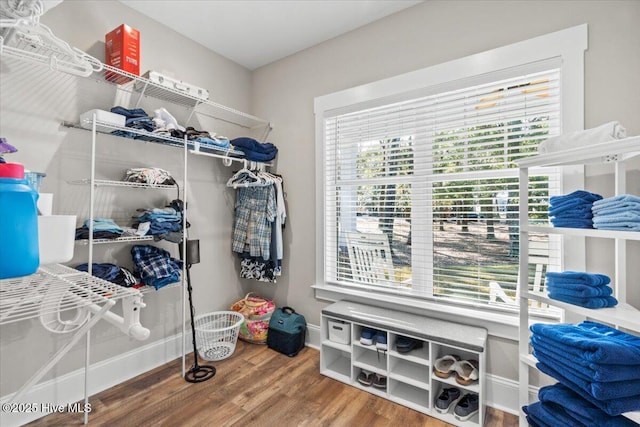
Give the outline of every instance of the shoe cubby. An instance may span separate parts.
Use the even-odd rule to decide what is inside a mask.
[[[455,409],[457,405],[467,393],[474,393],[460,387],[457,385],[453,385],[442,383],[434,383],[432,408],[437,417],[450,424],[461,426],[478,426],[480,417],[480,404],[477,412],[465,420],[460,418],[455,415]],[[444,388],[450,388],[455,387],[460,391],[460,395],[445,413],[441,412],[436,409],[435,403],[442,392]]]
[[[323,309],[321,320],[321,373],[368,392],[458,426],[482,426],[484,418],[484,390],[486,329],[453,323],[383,308],[345,301],[340,301]],[[466,385],[458,384],[454,372],[447,378],[440,378],[433,373],[435,360],[446,355],[456,355],[462,360],[478,360],[478,379]],[[453,406],[445,413],[436,411],[434,401],[444,388],[455,387],[461,392],[460,397],[472,392],[478,399],[478,411],[465,420],[455,416]],[[374,386],[373,380],[377,375],[379,385],[386,383],[386,388]],[[377,333],[379,338],[372,339]]]
[[[418,363],[402,358],[391,355],[389,357],[389,377],[400,382],[402,382],[424,390],[429,390],[430,386],[429,384],[430,372],[429,366],[424,364]]]
[[[422,387],[418,387],[399,380],[394,379],[394,377],[390,377],[388,383],[390,400],[419,411],[424,412],[424,408],[428,408],[430,403],[430,392]]]
[[[450,386],[454,386],[469,392],[480,393],[480,371],[481,369],[480,364],[485,362],[481,358],[479,353],[469,351],[463,348],[432,343],[433,365],[431,368],[431,376],[433,381]],[[438,376],[435,372],[437,360],[448,355],[456,356],[460,358],[460,362],[465,361],[478,361],[478,366],[477,370],[479,379],[474,381],[469,384],[463,384],[456,380],[456,370],[452,370],[449,377],[445,378]],[[484,367],[482,367],[482,371],[484,372]]]
[[[393,333],[391,333],[389,337],[389,354],[394,357],[415,363],[427,366],[430,366],[430,357],[429,342],[410,336]],[[407,341],[408,339],[414,343],[410,350],[407,351],[407,347],[403,346],[399,351],[398,346],[398,342]]]

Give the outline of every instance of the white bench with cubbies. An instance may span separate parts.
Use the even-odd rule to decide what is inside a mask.
[[[455,425],[464,426],[482,426],[485,413],[484,396],[485,370],[485,355],[487,332],[484,328],[454,323],[384,308],[346,301],[339,301],[323,309],[321,323],[321,351],[320,372],[324,375]],[[446,355],[457,355],[462,360],[474,360],[478,362],[478,379],[465,386],[457,382],[454,374],[447,378],[442,378],[433,373],[435,361]],[[470,393],[478,396],[478,412],[464,421],[453,415],[455,403],[445,414],[436,410],[435,401],[444,388],[456,387],[460,392],[460,398]],[[365,328],[372,329],[383,335],[387,342],[386,351],[373,345],[361,344],[360,338]],[[410,351],[398,351],[398,339],[413,339],[418,344]],[[362,384],[358,379],[364,369],[366,378],[369,374],[374,377],[372,385]]]

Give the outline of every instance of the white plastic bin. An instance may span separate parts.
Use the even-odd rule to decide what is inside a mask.
[[[329,340],[338,343],[348,345],[350,344],[350,339],[351,325],[346,322],[338,320],[328,319]]]

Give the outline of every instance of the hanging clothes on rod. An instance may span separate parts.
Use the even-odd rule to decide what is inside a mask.
[[[249,169],[246,161],[244,167],[235,173],[227,182],[228,186],[237,189],[232,244],[233,251],[239,254],[241,261],[241,277],[267,282],[275,283],[277,277],[281,275],[281,268],[283,256],[282,229],[286,215],[286,211],[281,177],[259,169],[258,165],[251,164],[256,170]]]

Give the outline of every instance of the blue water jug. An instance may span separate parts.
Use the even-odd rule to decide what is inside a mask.
[[[37,209],[38,194],[30,187],[24,179],[0,177],[0,279],[19,277],[35,273],[39,265],[39,255]]]

